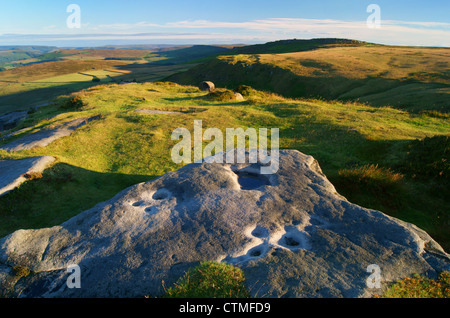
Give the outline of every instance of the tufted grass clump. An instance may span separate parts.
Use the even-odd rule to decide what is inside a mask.
[[[264,97],[264,93],[260,91],[258,91],[254,89],[250,86],[246,85],[240,85],[234,90],[237,92],[241,94],[242,96],[247,97],[256,97],[254,96],[260,97]]]
[[[244,283],[245,279],[244,275],[241,269],[230,265],[208,261],[203,263],[196,267],[187,271],[184,276],[179,279],[174,285],[166,291],[165,297],[170,298],[246,298],[250,297]]]
[[[85,104],[81,96],[77,95],[75,95],[65,101],[61,106],[62,109],[73,109],[78,110],[85,106]]]
[[[388,168],[380,167],[376,164],[369,164],[371,165],[356,166],[358,167],[343,169],[339,170],[339,174],[341,183],[346,185],[349,187],[357,187],[383,194],[390,193],[396,193],[399,191],[400,183],[404,177],[401,173],[395,172]]]
[[[376,164],[372,164],[368,165],[365,165],[348,169],[343,169],[339,171],[339,175],[344,178],[348,178],[355,182],[362,183],[377,185],[381,187],[386,187],[389,185],[395,184],[403,179],[403,175],[399,173],[393,172],[391,169],[380,167]]]
[[[28,181],[30,181],[40,179],[43,177],[42,172],[37,172],[31,171],[33,172],[28,172],[23,175],[24,178]]]
[[[208,99],[212,101],[216,101],[223,102],[232,101],[236,99],[235,94],[233,91],[226,89],[220,89],[209,93],[208,98]]]
[[[404,175],[394,171],[389,168],[381,167],[377,164],[368,164],[349,168],[340,169],[334,183],[344,194],[350,194],[352,199],[362,205],[383,211],[387,208],[391,211],[397,213],[404,210],[404,199],[407,192],[407,188],[404,181]]]

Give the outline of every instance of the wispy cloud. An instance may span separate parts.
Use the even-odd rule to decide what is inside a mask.
[[[159,41],[188,40],[194,42],[229,43],[234,42],[261,42],[287,38],[300,38],[331,37],[348,38],[386,44],[437,46],[450,46],[450,23],[382,20],[380,29],[371,29],[367,27],[366,21],[348,21],[329,19],[307,19],[273,18],[238,22],[200,20],[167,22],[163,24],[157,24],[144,21],[131,24],[121,24],[83,25],[81,29],[68,29],[64,32],[55,28],[47,27],[41,34],[29,32],[35,36],[34,40],[59,41],[83,40],[101,41],[112,40]],[[17,40],[24,40],[31,36],[23,35],[16,35]],[[6,40],[5,36],[0,36],[0,43]],[[13,40],[14,36],[8,36],[8,41]]]
[[[418,27],[434,28],[438,28],[450,30],[450,23],[442,22],[428,22],[408,21],[387,20],[386,21],[385,19],[384,24],[391,25],[408,25]]]
[[[189,20],[165,23],[166,24],[157,24],[145,22],[141,22],[133,24],[118,24],[100,25],[94,29],[126,29],[151,28],[176,29],[182,28],[185,29],[241,29],[246,30],[269,31],[275,30],[280,31],[293,31],[304,30],[314,28],[326,28],[337,27],[343,29],[358,29],[366,27],[366,21],[347,21],[327,19],[313,19],[274,18],[268,19],[239,22],[213,21],[207,20]],[[434,22],[396,21],[398,20],[383,20],[382,25],[390,28],[403,26],[412,29],[422,28],[443,30],[450,31],[450,23]]]

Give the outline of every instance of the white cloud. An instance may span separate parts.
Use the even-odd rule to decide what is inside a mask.
[[[64,34],[53,28],[47,28],[41,33],[53,34],[55,39],[62,40],[67,36],[67,40],[73,40],[78,35],[78,39],[101,40],[117,39],[140,40],[175,40],[179,39],[197,41],[195,40],[210,41],[237,42],[254,41],[265,42],[279,39],[294,38],[334,37],[355,39],[384,44],[436,46],[450,46],[450,23],[382,20],[380,29],[371,29],[367,27],[366,21],[347,21],[328,19],[307,19],[274,18],[239,22],[199,20],[170,22],[163,24],[157,24],[143,21],[132,24],[120,24],[84,25],[76,31],[83,34],[76,34],[73,30],[69,30]]]
[[[257,37],[268,40],[284,38],[287,36],[301,38],[323,37],[327,36],[349,38],[387,44],[420,45],[427,45],[450,46],[450,23],[382,20],[380,29],[368,29],[366,21],[347,21],[327,19],[308,19],[274,18],[272,19],[256,20],[240,22],[235,22],[200,20],[171,22],[164,24],[154,24],[145,22],[129,25],[117,25],[112,29],[131,30],[153,29],[160,30],[173,30],[177,32],[184,30],[209,30],[220,31],[223,37],[227,34],[237,36],[243,39],[247,37]]]

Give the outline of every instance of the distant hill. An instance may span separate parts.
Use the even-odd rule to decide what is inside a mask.
[[[266,44],[236,48],[191,69],[184,73],[176,74],[166,79],[181,84],[196,85],[205,80],[213,81],[217,86],[233,89],[240,85],[248,85],[260,90],[270,91],[291,98],[317,98],[329,100],[354,101],[365,102],[375,106],[391,106],[411,111],[434,110],[450,112],[450,49],[444,48],[401,47],[377,45],[351,40],[329,39],[314,39],[312,40],[294,40],[271,42]]]
[[[0,66],[5,70],[47,62],[53,62],[69,60],[83,60],[87,61],[104,60],[138,61],[144,63],[148,61],[144,59],[145,56],[154,51],[150,50],[137,49],[101,48],[85,48],[83,49],[59,49],[48,52],[30,51],[18,50],[0,51]]]
[[[317,38],[319,39],[302,40],[298,39],[282,40],[260,44],[246,46],[235,48],[228,53],[233,54],[264,54],[287,53],[305,51],[328,47],[345,46],[360,46],[369,45],[369,43],[361,41],[345,39],[331,38]]]
[[[193,45],[180,45],[160,44],[162,45],[155,44],[157,45],[151,44],[144,44],[140,45],[136,44],[138,45],[109,45],[98,47],[85,47],[69,48],[72,49],[119,49],[140,50],[145,50],[158,51],[171,50],[183,48],[187,47],[191,47]]]
[[[88,48],[72,48],[38,47],[24,46],[22,47],[4,46],[4,51],[0,50],[0,71],[23,66],[45,62],[68,60],[108,60],[131,61],[142,63],[151,63],[155,65],[174,65],[186,63],[191,63],[198,60],[203,62],[203,59],[213,57],[227,52],[237,46],[231,45],[218,46],[200,45],[183,46],[163,45],[129,45],[127,46],[111,46]]]
[[[220,46],[200,45],[195,45],[190,47],[173,50],[168,51],[149,54],[148,58],[149,60],[157,58],[157,60],[150,62],[154,64],[165,65],[170,65],[191,62],[200,59],[226,53],[232,49]]]
[[[40,53],[36,53],[28,51],[19,50],[15,49],[17,50],[8,50],[0,51],[0,64],[9,63],[20,60],[31,59],[29,58],[34,58],[40,55]]]
[[[18,50],[31,52],[46,53],[56,50],[57,50],[57,47],[51,46],[0,46],[0,51],[5,51]]]
[[[57,48],[52,46],[0,46],[0,71],[13,68],[36,63],[39,63],[40,61],[47,60],[42,58],[48,55],[53,55]]]

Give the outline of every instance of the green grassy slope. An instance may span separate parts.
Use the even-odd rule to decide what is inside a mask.
[[[379,108],[356,103],[329,102],[318,100],[294,100],[250,89],[243,91],[247,101],[214,101],[197,88],[169,83],[137,83],[125,85],[110,84],[97,86],[76,93],[86,105],[80,109],[65,109],[56,104],[41,108],[16,129],[30,128],[16,137],[78,117],[101,115],[102,119],[88,124],[69,137],[63,138],[43,148],[14,153],[0,152],[0,159],[14,159],[51,154],[57,158],[56,164],[44,173],[43,178],[27,182],[18,189],[0,198],[0,237],[18,229],[44,227],[56,225],[114,195],[128,186],[148,180],[181,167],[171,161],[170,152],[175,143],[170,137],[174,128],[185,127],[192,132],[194,120],[203,119],[203,128],[217,127],[222,130],[233,127],[280,128],[280,148],[295,149],[314,156],[319,162],[324,172],[336,186],[338,191],[352,202],[376,209],[415,224],[429,232],[446,250],[450,250],[450,237],[448,232],[450,199],[448,183],[449,166],[441,163],[449,162],[449,142],[450,128],[448,117],[439,117],[432,113],[414,114],[386,107]],[[180,111],[181,115],[146,115],[133,112],[143,108],[150,109]],[[424,156],[428,161],[415,160]],[[434,149],[433,155],[429,155],[429,148]]]
[[[205,80],[213,81],[216,85],[233,89],[242,84],[248,85],[261,90],[271,91],[292,98],[322,98],[327,100],[358,101],[367,103],[374,106],[390,106],[415,112],[426,110],[434,110],[442,112],[450,112],[450,49],[442,48],[418,48],[371,45],[363,43],[349,44],[336,44],[319,47],[316,43],[302,42],[304,46],[309,45],[300,52],[286,52],[299,49],[300,44],[294,41],[291,47],[284,41],[283,45],[261,46],[240,48],[195,67],[184,73],[173,75],[168,80],[187,85],[196,85]],[[239,53],[244,51],[250,54]]]

